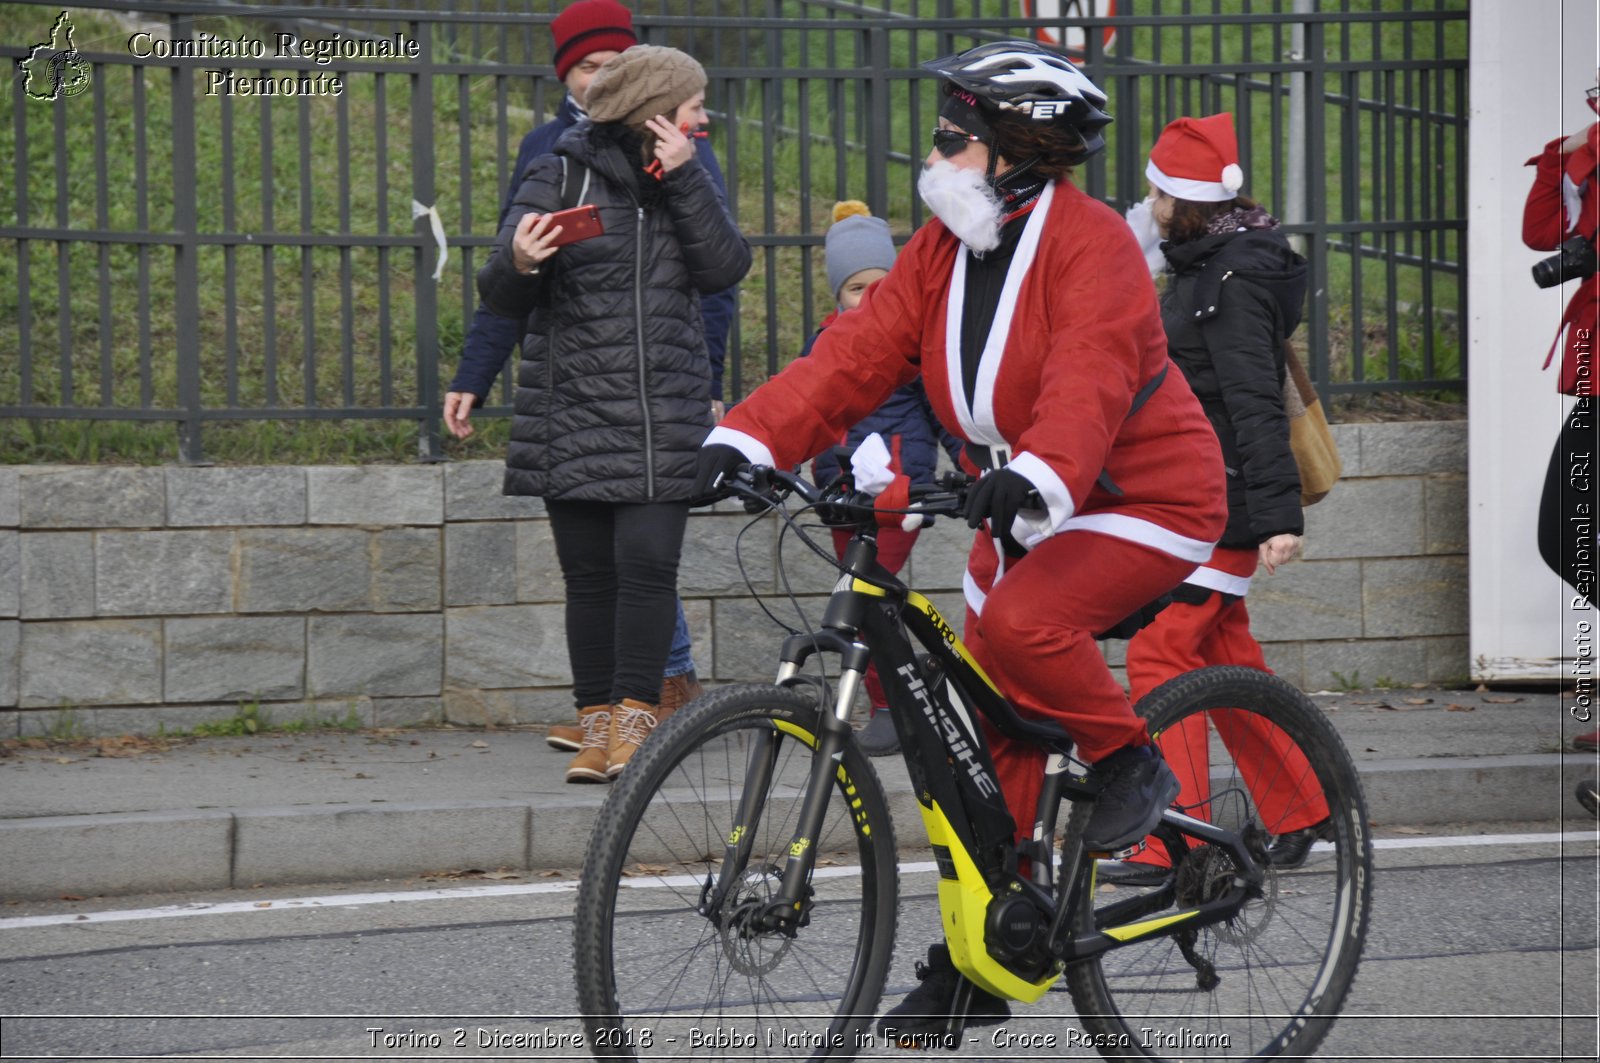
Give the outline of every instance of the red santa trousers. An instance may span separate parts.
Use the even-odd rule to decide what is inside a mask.
[[[892,527],[880,527],[876,534],[878,549],[878,563],[892,574],[898,574],[908,558],[917,540],[920,529],[908,531]],[[873,713],[884,710],[887,705],[887,698],[875,666],[870,665],[863,679]],[[832,535],[837,557],[842,561],[847,547],[855,534],[851,529],[833,528]]]
[[[1133,713],[1128,696],[1115,679],[1093,638],[1182,582],[1195,564],[1134,542],[1089,531],[1067,531],[1045,540],[1022,559],[1009,559],[1000,579],[993,540],[981,530],[969,556],[965,641],[976,660],[1001,691],[1021,712],[1059,722],[1078,745],[1079,755],[1091,764],[1127,745],[1145,745],[1149,740],[1144,721]],[[984,724],[998,778],[1021,841],[1030,837],[1047,753],[1039,746],[1007,738]]]
[[[1125,662],[1134,702],[1163,682],[1187,671],[1210,665],[1233,664],[1270,672],[1258,643],[1251,635],[1244,596],[1233,597],[1214,590],[1204,604],[1172,603],[1130,641]],[[1314,825],[1329,816],[1326,802],[1303,754],[1281,730],[1252,713],[1218,709],[1206,714],[1234,761],[1268,832],[1280,835]],[[1158,735],[1157,743],[1183,787],[1177,803],[1198,818],[1210,820],[1209,734],[1205,719],[1196,715]],[[1258,551],[1220,548],[1196,575],[1198,583],[1210,572],[1232,577],[1243,591],[1257,564]],[[1170,862],[1161,841],[1151,837],[1142,860],[1164,865]]]

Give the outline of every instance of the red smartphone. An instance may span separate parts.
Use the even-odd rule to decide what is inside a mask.
[[[603,233],[603,226],[596,206],[592,204],[585,204],[566,210],[557,211],[548,215],[549,221],[546,232],[560,225],[562,231],[550,245],[558,247],[599,235]]]

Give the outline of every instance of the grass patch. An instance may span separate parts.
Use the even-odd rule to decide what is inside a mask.
[[[263,734],[301,734],[322,731],[356,732],[366,727],[355,704],[351,702],[344,715],[323,715],[315,713],[279,723],[273,720],[270,713],[262,708],[258,701],[241,702],[234,715],[220,720],[199,723],[187,732],[163,732],[164,736],[186,737],[236,737]]]
[[[89,93],[57,104],[27,104],[0,131],[0,152],[23,161],[28,180],[0,184],[0,214],[23,226],[172,233],[178,206],[192,203],[199,232],[222,238],[197,250],[199,320],[179,329],[176,298],[184,284],[170,245],[0,239],[0,348],[30,356],[0,360],[0,405],[177,412],[179,345],[197,347],[200,404],[245,411],[248,419],[204,425],[205,454],[218,462],[302,463],[415,460],[422,396],[449,383],[476,303],[474,288],[518,142],[560,99],[553,80],[470,72],[436,74],[425,124],[432,152],[413,133],[414,86],[408,74],[341,71],[348,89],[336,100],[195,97],[196,180],[174,173],[172,76],[165,68],[98,63]],[[935,82],[917,74],[920,61],[976,43],[981,31],[1025,35],[1010,0],[971,0],[956,7],[972,28],[927,30],[881,21],[877,30],[805,0],[669,2],[644,14],[785,18],[788,27],[653,27],[649,39],[690,47],[714,72],[712,132],[744,231],[786,242],[759,248],[730,344],[728,398],[746,393],[793,357],[831,305],[820,247],[834,200],[882,194],[874,205],[902,238],[925,219],[914,182],[936,114]],[[1464,216],[1465,1],[1339,0],[1341,21],[1311,33],[1328,63],[1382,63],[1378,69],[1325,72],[1320,78],[1322,177],[1311,211],[1331,222],[1399,221],[1397,231],[1325,248],[1325,313],[1309,346],[1333,385],[1461,379],[1461,288],[1462,234],[1425,225]],[[1281,213],[1291,184],[1282,129],[1290,77],[1274,69],[1293,46],[1287,24],[1237,22],[1239,16],[1285,14],[1288,0],[1126,0],[1118,14],[1162,20],[1124,29],[1090,70],[1111,96],[1107,152],[1080,175],[1087,189],[1121,208],[1144,195],[1143,160],[1160,126],[1180,113],[1236,111],[1250,192]],[[173,421],[104,422],[51,418],[0,426],[0,461],[164,463],[178,458]],[[544,28],[510,23],[505,27],[439,27],[432,54],[440,62],[548,62]],[[123,54],[132,23],[84,9],[72,12],[79,50],[91,57]],[[419,167],[455,245],[435,293],[432,237],[410,212]],[[0,4],[4,40],[31,42],[46,32],[55,11],[39,5]],[[498,456],[506,438],[498,417],[480,416],[477,438],[445,449],[451,457]],[[196,28],[221,37],[266,37],[263,23],[204,15]],[[931,19],[951,12],[932,0],[883,0],[884,13]],[[293,410],[347,408],[394,415],[329,422],[293,417]],[[301,237],[352,237],[356,246],[293,245]],[[1428,398],[1459,401],[1449,383]],[[490,406],[509,403],[505,379]],[[1414,19],[1361,18],[1412,11]]]

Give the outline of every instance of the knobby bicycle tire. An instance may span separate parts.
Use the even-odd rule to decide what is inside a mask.
[[[1302,692],[1268,672],[1225,665],[1182,674],[1150,693],[1138,707],[1181,779],[1184,759],[1197,766],[1201,750],[1209,759],[1210,799],[1183,809],[1193,816],[1231,827],[1260,826],[1259,846],[1321,812],[1312,795],[1319,789],[1330,813],[1323,838],[1299,869],[1269,868],[1263,897],[1249,901],[1234,921],[1193,930],[1189,950],[1213,966],[1218,983],[1208,989],[1174,935],[1129,945],[1067,967],[1066,983],[1092,1043],[1107,1057],[1164,1059],[1251,1058],[1309,1055],[1326,1036],[1353,983],[1367,929],[1371,903],[1372,849],[1364,800],[1354,765],[1335,728]],[[1226,890],[1232,864],[1219,849],[1199,845],[1178,861],[1176,910]],[[1130,896],[1126,887],[1087,897],[1074,917],[1080,934],[1093,927],[1095,905]],[[1092,806],[1079,803],[1068,818],[1068,838],[1081,832]],[[1285,740],[1303,755],[1317,783],[1288,767],[1298,762]],[[1196,796],[1187,790],[1179,806]],[[1063,868],[1063,890],[1071,872]]]
[[[813,841],[818,854],[809,913],[792,938],[776,932],[740,933],[740,922],[778,889],[814,753],[820,711],[809,697],[771,685],[742,685],[713,691],[670,716],[635,755],[606,801],[594,827],[578,893],[573,941],[578,998],[592,1052],[610,1058],[849,1058],[870,1041],[870,1024],[882,993],[892,955],[898,904],[897,860],[887,801],[876,774],[853,740],[844,749],[821,830]],[[716,879],[732,831],[752,747],[769,748],[772,769],[746,870],[713,917],[699,913],[709,878]]]

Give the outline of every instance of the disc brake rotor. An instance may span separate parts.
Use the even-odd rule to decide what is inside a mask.
[[[724,955],[737,972],[747,976],[761,976],[771,973],[783,959],[793,944],[793,938],[778,931],[760,929],[758,920],[768,909],[782,882],[781,869],[770,865],[766,868],[748,870],[730,893],[724,904],[725,917],[719,931]]]

